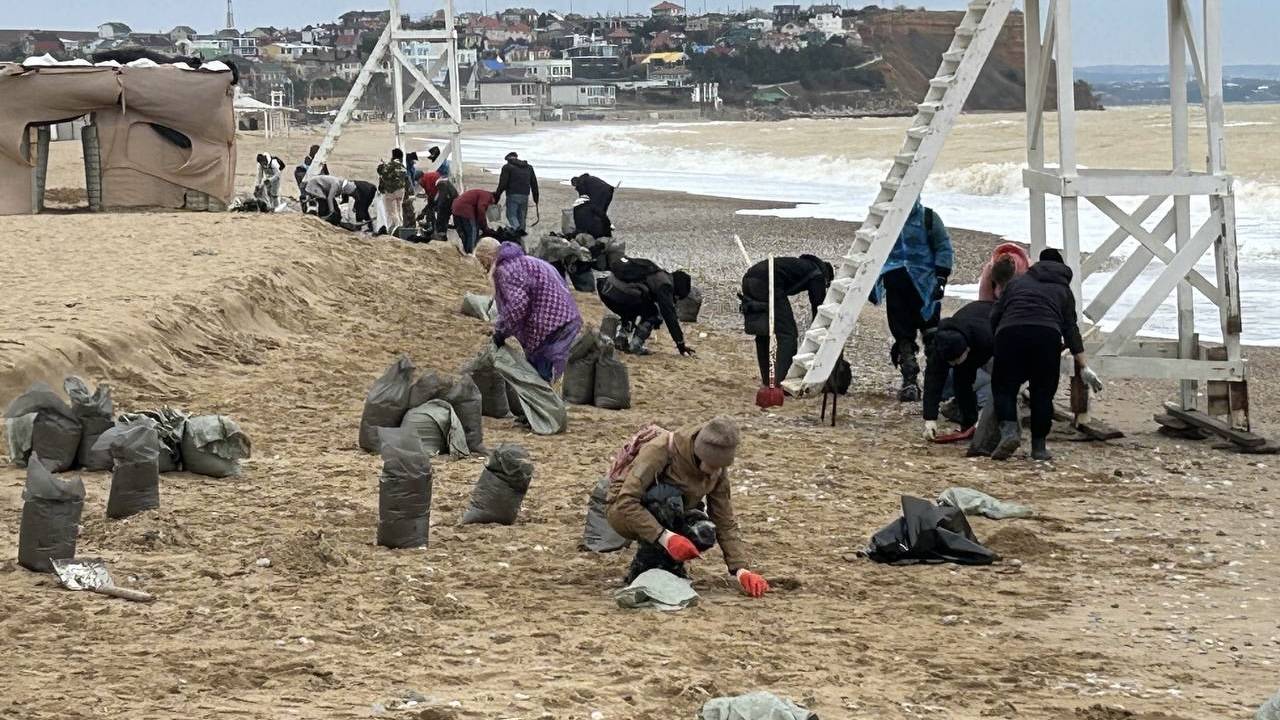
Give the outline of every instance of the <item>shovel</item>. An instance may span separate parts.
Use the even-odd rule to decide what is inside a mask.
[[[150,602],[155,599],[153,595],[142,591],[119,587],[114,584],[104,561],[99,558],[83,558],[78,560],[66,559],[51,559],[52,565],[61,585],[66,589],[76,591],[87,590],[101,594],[137,602]]]
[[[771,254],[768,258],[769,288],[769,311],[768,315],[770,360],[769,375],[769,386],[761,388],[756,393],[756,405],[762,409],[781,406],[785,403],[783,389],[777,386],[776,373],[776,340],[774,330],[774,259]]]

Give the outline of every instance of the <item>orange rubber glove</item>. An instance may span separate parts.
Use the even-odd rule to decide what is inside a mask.
[[[686,562],[700,557],[700,553],[690,540],[681,535],[667,531],[659,538],[659,542],[664,548],[672,559],[678,562]]]
[[[769,589],[769,583],[760,575],[745,569],[741,569],[737,574],[738,581],[743,590],[750,596],[754,598],[762,597]]]

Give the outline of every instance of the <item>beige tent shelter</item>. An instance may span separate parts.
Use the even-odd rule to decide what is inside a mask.
[[[143,59],[123,66],[115,63],[92,65],[83,60],[60,64],[50,58],[30,58],[24,64],[0,63],[0,166],[0,215],[37,213],[42,206],[50,124],[88,115],[90,121],[82,133],[86,171],[86,187],[92,209],[149,207],[202,210],[223,209],[232,197],[235,166],[235,125],[233,111],[233,73],[222,63],[211,63],[193,71],[184,64],[160,65]]]

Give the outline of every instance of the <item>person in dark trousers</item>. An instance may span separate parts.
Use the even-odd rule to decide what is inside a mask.
[[[691,287],[691,280],[688,274],[681,271],[670,273],[648,259],[623,257],[610,265],[610,273],[598,281],[598,293],[604,305],[621,319],[615,345],[619,351],[640,355],[650,354],[644,346],[651,333],[664,323],[680,354],[686,356],[695,355],[694,350],[686,345],[676,308],[676,302],[689,294]]]
[[[616,189],[600,178],[585,173],[570,180],[571,185],[578,194],[589,198],[591,202],[599,208],[601,212],[607,214]]]
[[[597,239],[607,237],[612,237],[612,224],[606,213],[585,195],[578,198],[574,203],[573,207],[574,227],[577,234],[586,234]]]
[[[303,191],[303,180],[315,156],[319,152],[320,146],[312,144],[304,161],[295,167],[294,174],[295,180],[299,188],[300,192]],[[327,163],[321,166],[320,175],[330,175]]]
[[[521,160],[515,152],[510,152],[505,157],[506,162],[501,171],[498,185],[494,193],[495,202],[499,202],[506,193],[506,215],[508,225],[522,233],[526,231],[526,222],[529,201],[531,197],[535,204],[539,204],[539,189],[536,174],[533,168],[528,162]]]
[[[978,419],[978,402],[976,386],[979,371],[987,367],[994,354],[994,338],[991,326],[991,313],[994,303],[989,301],[978,301],[967,304],[952,316],[941,321],[935,334],[931,349],[927,356],[923,400],[924,438],[931,441],[937,438],[937,422],[943,389],[950,374],[960,417],[960,427],[966,430],[974,426]]]
[[[472,254],[481,234],[489,231],[486,215],[488,208],[495,202],[493,192],[481,189],[472,189],[461,194],[453,201],[451,209],[457,230],[462,241],[463,249],[466,254]]]
[[[872,294],[872,302],[878,304],[884,300],[893,343],[890,353],[893,364],[899,368],[902,379],[899,401],[914,402],[920,399],[917,335],[923,337],[927,353],[933,330],[939,324],[941,301],[953,263],[953,251],[947,230],[934,211],[917,200],[881,272],[880,279]]]
[[[1027,272],[1009,283],[992,310],[990,319],[995,335],[995,356],[993,378],[994,403],[999,424],[1000,440],[991,458],[999,460],[1009,459],[1021,442],[1017,411],[1017,397],[1022,384],[1030,383],[1032,459],[1042,461],[1052,460],[1045,443],[1052,426],[1054,397],[1059,383],[1061,350],[1064,344],[1072,354],[1081,377],[1096,393],[1102,390],[1101,380],[1088,365],[1078,324],[1074,293],[1071,288],[1072,270],[1065,264],[1059,251],[1051,248],[1043,251],[1039,259]]]
[[[453,181],[442,174],[438,179],[436,185],[435,208],[435,223],[434,234],[442,240],[446,237],[452,212],[452,207],[459,194]]]
[[[785,257],[775,258],[774,332],[777,344],[776,378],[779,383],[786,377],[798,347],[799,331],[789,299],[792,295],[807,294],[813,317],[817,316],[817,310],[825,298],[826,290],[834,278],[834,267],[814,255],[806,254],[798,257]],[[769,384],[769,336],[768,309],[769,295],[768,260],[755,263],[743,276],[740,309],[744,317],[744,333],[755,336],[757,356],[762,386]]]
[[[355,189],[351,196],[354,200],[353,209],[356,222],[364,224],[371,234],[374,230],[374,224],[371,216],[370,209],[377,193],[377,187],[372,183],[366,181],[358,180],[354,182]]]

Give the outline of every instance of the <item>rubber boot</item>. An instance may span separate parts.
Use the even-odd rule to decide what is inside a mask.
[[[914,342],[900,342],[898,346],[898,355],[899,367],[902,378],[902,385],[898,395],[899,402],[918,402],[921,398],[921,391],[918,383],[919,367],[917,356],[918,348]]]
[[[1001,421],[1000,426],[1000,437],[998,445],[991,455],[993,460],[1006,460],[1011,457],[1020,445],[1020,427],[1016,421]]]
[[[630,340],[629,351],[632,354],[642,356],[649,355],[650,351],[645,348],[645,344],[653,329],[651,325],[647,322],[641,322],[635,329]]]
[[[1047,437],[1037,437],[1033,436],[1031,440],[1031,458],[1037,461],[1048,462],[1054,459],[1053,455],[1047,450]]]

